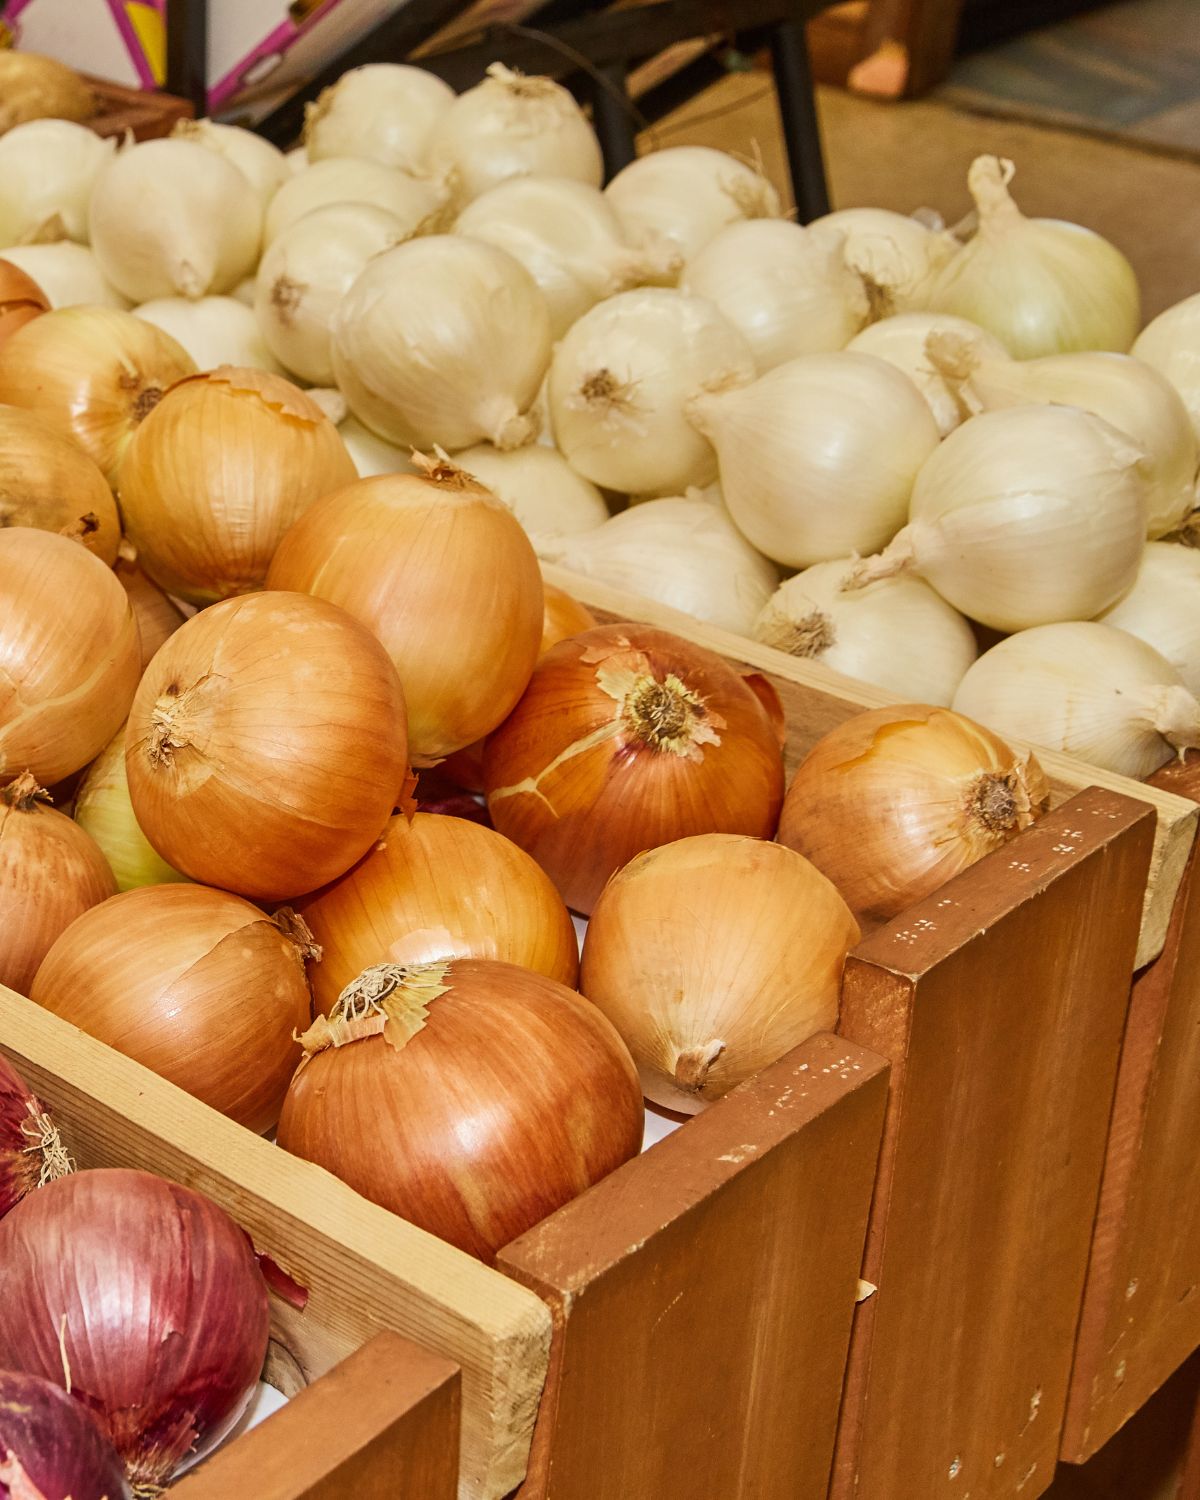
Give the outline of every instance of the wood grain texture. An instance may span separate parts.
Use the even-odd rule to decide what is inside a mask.
[[[232,1496],[264,1500],[391,1500],[400,1495],[422,1500],[453,1500],[457,1493],[461,1407],[459,1369],[449,1361],[428,1352],[393,1333],[382,1332],[283,1407],[172,1486],[172,1500],[232,1500]]]
[[[787,732],[785,759],[789,774],[822,735],[860,710],[889,705],[895,697],[879,689],[709,625],[668,607],[546,563],[542,565],[543,576],[589,606],[601,620],[638,620],[676,632],[770,678],[783,700]],[[1195,837],[1200,811],[1190,800],[1082,763],[1056,752],[1039,748],[1035,751],[1050,780],[1054,807],[1086,787],[1095,785],[1148,803],[1156,810],[1156,833],[1137,954],[1137,966],[1150,962],[1162,950],[1173,905]]]
[[[549,1353],[550,1313],[542,1302],[514,1282],[363,1199],[323,1170],[285,1153],[24,998],[0,987],[0,1046],[58,1119],[70,1149],[81,1167],[120,1165],[150,1170],[206,1193],[228,1210],[265,1252],[310,1292],[302,1314],[272,1298],[272,1335],[298,1386],[320,1377],[381,1329],[392,1329],[460,1364],[463,1374],[462,1500],[497,1500],[522,1479]]]
[[[1092,788],[1045,817],[1012,846],[982,861],[860,944],[847,961],[840,1030],[893,1061],[891,1095],[862,1275],[880,1289],[856,1314],[831,1496],[836,1500],[1032,1499],[1050,1485],[1057,1454],[1153,832],[1152,814],[1143,804]]]
[[[503,1251],[498,1264],[548,1300],[556,1318],[551,1366],[521,1500],[665,1500],[687,1494],[725,1500],[824,1500],[886,1090],[886,1068],[876,1055],[827,1033],[806,1042]]]

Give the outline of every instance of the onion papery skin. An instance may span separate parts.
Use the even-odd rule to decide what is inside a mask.
[[[99,848],[116,882],[115,889],[121,891],[152,885],[184,882],[187,878],[163,860],[149,843],[137,822],[130,799],[125,766],[125,730],[124,725],[88,768],[75,794],[73,817]]]
[[[39,1100],[4,1055],[0,1052],[0,1219],[27,1194],[73,1169],[54,1124]]]
[[[859,940],[860,928],[833,884],[807,860],[780,844],[723,834],[689,837],[637,856],[608,882],[593,911],[584,945],[580,989],[614,1024],[637,1063],[645,1096],[659,1106],[691,1115],[813,1035],[836,1027],[845,955]]]
[[[0,529],[0,773],[1,784],[28,770],[42,786],[50,786],[86,766],[112,737],[127,714],[142,670],[137,626],[128,598],[110,569],[73,540],[34,528]]]
[[[273,1127],[300,1053],[293,1036],[310,1022],[311,1003],[301,944],[250,902],[229,893],[193,885],[160,885],[117,894],[79,919],[61,935],[40,966],[30,993],[34,1001],[259,1134]]]
[[[0,405],[0,527],[27,526],[66,535],[81,541],[87,550],[109,566],[115,562],[122,532],[114,497],[102,473],[79,446],[33,413],[16,406]]]
[[[125,448],[140,422],[154,409],[169,385],[196,371],[192,360],[177,342],[157,327],[114,307],[85,306],[56,309],[31,322],[0,347],[0,402],[29,409],[78,443],[112,484]]]
[[[50,301],[33,277],[8,259],[0,259],[0,346],[21,327],[50,308]]]
[[[68,817],[38,800],[40,790],[32,777],[21,776],[0,791],[0,953],[0,983],[26,995],[39,966],[59,935],[82,913],[116,893],[116,883],[105,858],[93,839]]]
[[[638,1153],[645,1117],[636,1069],[617,1033],[596,1008],[556,981],[506,963],[468,959],[411,971],[390,969],[398,989],[383,1003],[391,1008],[386,1031],[312,1053],[298,1071],[287,1096],[277,1139],[283,1148],[324,1166],[371,1200],[487,1262],[506,1244]],[[378,1027],[384,1017],[374,1015],[357,1027]]]
[[[62,1384],[65,1352],[73,1398],[90,1411],[123,1460],[134,1485],[164,1485],[192,1447],[232,1427],[256,1386],[268,1346],[268,1293],[247,1235],[217,1206],[201,1194],[143,1171],[99,1169],[70,1175],[32,1194],[0,1223],[0,1363]]]
[[[34,53],[6,49],[0,50],[0,135],[27,121],[49,117],[77,121],[87,120],[96,112],[97,102],[94,92],[75,70],[53,58]]]
[[[186,617],[161,588],[150,579],[136,563],[122,558],[117,561],[114,571],[130,601],[138,626],[143,671],[161,645],[183,624]]]
[[[526,853],[494,831],[458,817],[419,812],[410,818],[402,813],[392,819],[378,844],[345,875],[322,891],[295,903],[323,954],[311,973],[316,1009],[328,1014],[347,985],[370,965],[384,962],[410,966],[461,958],[487,958],[513,963],[573,987],[578,975],[577,941],[569,915],[549,878]]]
[[[503,503],[453,464],[437,463],[421,475],[385,475],[359,481],[314,505],[283,539],[268,573],[268,588],[300,590],[336,604],[362,622],[383,643],[404,684],[413,764],[427,765],[478,740],[497,726],[519,700],[536,662],[543,623],[543,593],[536,556],[518,521]]]
[[[496,829],[527,850],[546,869],[570,908],[588,914],[610,876],[640,851],[696,833],[725,832],[771,837],[783,796],[783,766],[775,725],[753,686],[717,655],[669,633],[634,623],[601,627],[563,641],[542,658],[517,709],[487,741],[483,765],[489,810]]]
[[[4,1500],[125,1500],[129,1493],[121,1460],[86,1409],[57,1385],[36,1375],[7,1370],[0,1372],[0,1497]]]
[[[370,633],[340,609],[303,595],[269,592],[223,602],[195,616],[162,647],[142,679],[127,725],[126,762],[131,801],[139,824],[161,857],[194,880],[257,898],[281,900],[313,890],[346,871],[376,840],[400,797],[408,765],[403,689],[384,650]]]
[[[804,855],[832,881],[858,920],[877,922],[893,918],[1029,826],[1048,807],[1048,785],[1035,758],[1013,752],[996,734],[958,713],[925,705],[903,705],[858,714],[822,737],[798,769],[786,795],[777,840]]]

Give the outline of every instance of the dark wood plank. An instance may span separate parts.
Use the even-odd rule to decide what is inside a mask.
[[[871,0],[866,20],[864,59],[849,72],[848,83],[854,92],[887,98],[911,97],[928,90],[944,78],[953,60],[963,0]]]

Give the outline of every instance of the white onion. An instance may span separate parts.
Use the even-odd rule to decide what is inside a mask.
[[[119,153],[98,175],[90,206],[89,225],[91,244],[105,275],[119,291],[139,302],[178,295],[195,298],[232,289],[254,266],[261,244],[262,212],[256,192],[242,172],[217,153],[183,139],[159,139],[142,142]]]
[[[299,145],[286,152],[285,157],[291,175],[296,175],[305,170],[311,163],[307,150],[304,145]]]
[[[1200,551],[1173,543],[1151,542],[1146,546],[1135,583],[1116,603],[1099,617],[1101,621],[1138,637],[1159,652],[1176,669],[1188,690],[1200,697]]]
[[[595,306],[569,330],[554,352],[549,381],[549,399],[556,442],[574,469],[597,484],[626,493],[678,495],[691,485],[705,485],[716,477],[717,463],[712,447],[696,430],[685,413],[689,400],[703,392],[749,382],[754,376],[754,360],[744,339],[707,300],[669,289],[653,288],[623,293]]]
[[[849,593],[840,588],[857,561],[846,558],[814,565],[784,582],[759,614],[752,633],[760,642],[797,656],[819,661],[833,670],[887,690],[898,701],[948,706],[962,677],[977,655],[977,642],[968,621],[921,579],[901,576],[885,579]]]
[[[411,462],[411,449],[399,448],[380,438],[352,416],[344,416],[338,424],[339,433],[355,465],[360,479],[388,473],[419,472]],[[315,397],[318,393],[310,390],[309,397]]]
[[[1161,313],[1146,326],[1134,343],[1131,352],[1138,358],[1151,365],[1167,378],[1178,391],[1188,410],[1198,443],[1200,443],[1200,293],[1196,293]]]
[[[920,466],[938,444],[938,430],[928,406],[914,384],[886,362],[864,354],[839,353],[806,356],[782,364],[749,385],[698,397],[691,403],[690,416],[716,447],[725,501],[737,526],[758,549],[779,563],[795,568],[884,546],[904,522],[913,483]]]
[[[952,707],[1001,734],[1067,753],[1093,765],[1136,779],[1147,777],[1171,759],[1173,751],[1200,744],[1200,704],[1184,686],[1178,673],[1156,650],[1130,634],[1106,624],[1073,622],[1048,625],[1016,633],[987,652],[966,672]]]
[[[205,119],[195,120],[181,120],[173,129],[172,136],[192,142],[218,154],[240,170],[255,190],[264,211],[280,187],[291,175],[291,169],[283,152],[254,131]]]
[[[808,228],[835,230],[845,236],[844,257],[848,266],[864,277],[875,317],[886,317],[923,307],[935,272],[960,248],[950,233],[931,229],[918,218],[879,208],[863,207],[835,211],[812,222]]]
[[[404,237],[426,233],[440,226],[449,197],[444,186],[369,161],[351,158],[327,158],[290,177],[275,195],[267,209],[263,244],[269,247],[282,232],[306,214],[333,204],[363,203],[388,211],[399,221]]]
[[[333,352],[337,381],[357,418],[391,442],[441,446],[452,451],[485,439],[503,448],[520,446],[535,436],[536,424],[529,416],[550,355],[549,313],[533,279],[511,256],[492,246],[453,236],[429,236],[412,240],[373,258],[341,301],[334,319]]]
[[[85,243],[88,238],[88,209],[96,178],[115,153],[116,141],[102,138],[84,126],[60,119],[39,119],[16,127],[0,137],[0,243],[43,243],[66,239]]]
[[[231,296],[213,296],[194,300],[171,298],[148,302],[134,309],[135,315],[166,331],[187,351],[200,371],[209,371],[222,364],[263,369],[282,374],[283,370],[267,347],[253,311]]]
[[[967,320],[947,314],[913,312],[886,317],[868,326],[847,344],[849,350],[873,355],[885,360],[912,379],[928,403],[943,437],[953,430],[969,414],[954,388],[930,361],[925,344],[931,333],[949,333],[957,335],[967,347],[990,359],[1003,360],[1009,357],[1004,347],[990,334]]]
[[[339,303],[371,258],[407,238],[404,226],[392,213],[367,203],[340,201],[311,211],[289,225],[268,246],[259,265],[255,309],[264,339],[277,359],[289,370],[307,381],[326,386],[334,381],[330,328]]]
[[[428,144],[430,167],[449,175],[460,203],[466,203],[508,178],[533,174],[567,177],[599,187],[603,176],[603,156],[594,131],[569,91],[549,78],[523,75],[494,62],[482,83],[460,95],[434,125]]]
[[[105,277],[99,263],[91,249],[70,240],[52,244],[11,247],[0,251],[0,257],[19,267],[35,280],[55,309],[79,305],[101,305],[127,310],[132,304]]]
[[[438,77],[422,68],[404,64],[376,63],[349,70],[306,109],[304,140],[310,162],[333,157],[358,157],[414,174],[426,166],[429,137],[434,125],[455,101],[454,91]]]
[[[473,475],[512,510],[539,550],[554,539],[580,532],[594,530],[608,520],[608,510],[598,488],[576,473],[556,449],[533,443],[504,453],[489,444],[479,444],[452,456],[455,464]]]

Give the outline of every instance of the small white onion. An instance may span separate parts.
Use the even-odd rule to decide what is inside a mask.
[[[448,195],[444,186],[369,161],[351,158],[325,158],[294,175],[283,184],[267,208],[263,241],[268,248],[283,231],[306,214],[333,204],[364,203],[389,212],[400,222],[405,237],[426,233],[440,226],[446,211]]]
[[[102,138],[84,126],[62,119],[39,119],[20,125],[0,137],[0,244],[46,243],[65,239],[86,244],[88,238],[88,210],[96,178],[115,153],[116,141]]]
[[[1188,410],[1198,443],[1200,443],[1200,292],[1165,310],[1150,322],[1134,342],[1131,352],[1163,374],[1178,391]]]
[[[352,416],[347,415],[336,425],[361,479],[379,474],[419,472],[410,460],[411,448],[400,448],[386,442]],[[318,394],[310,390],[309,395],[314,397]]]
[[[426,69],[405,64],[376,63],[349,70],[306,109],[304,140],[310,162],[333,157],[358,157],[414,174],[426,166],[429,137],[434,126],[455,100],[454,90]]]
[[[1157,650],[1179,673],[1188,690],[1200,697],[1200,553],[1192,548],[1172,543],[1152,542],[1146,546],[1135,584],[1109,609],[1099,617],[1101,621],[1136,636]]]
[[[558,538],[598,528],[608,520],[608,510],[598,488],[576,473],[556,449],[533,443],[504,453],[486,442],[453,455],[454,463],[471,474],[509,506],[538,549]]]
[[[923,307],[935,272],[957,252],[959,245],[950,233],[932,229],[918,218],[883,209],[866,207],[837,210],[810,223],[809,229],[833,229],[845,236],[844,255],[847,265],[864,277],[875,317],[886,317]]]
[[[195,120],[179,121],[172,132],[173,137],[192,142],[218,154],[240,170],[255,190],[264,211],[280,187],[291,175],[291,169],[283,152],[254,131],[205,119]]]
[[[148,302],[134,309],[135,315],[166,331],[187,351],[200,371],[210,371],[223,364],[263,369],[282,375],[283,370],[266,345],[253,311],[231,296],[213,296],[199,299],[169,298]]]
[[[910,378],[928,402],[943,437],[955,429],[969,414],[954,388],[930,361],[926,346],[930,333],[948,333],[957,335],[967,347],[992,360],[1003,360],[1009,357],[1003,345],[989,333],[967,320],[948,314],[912,312],[884,318],[868,326],[847,344],[849,350],[873,355],[885,360]]]
[[[105,306],[127,310],[132,304],[106,278],[93,252],[86,246],[69,240],[52,244],[9,247],[0,252],[0,257],[19,267],[34,279],[45,294],[53,309],[81,305]]]

